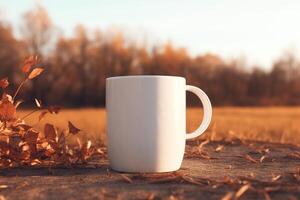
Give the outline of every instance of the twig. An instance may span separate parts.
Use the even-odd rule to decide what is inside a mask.
[[[36,109],[32,111],[21,118],[21,120],[23,120],[34,113],[40,110],[41,109]]]
[[[13,97],[13,102],[15,98],[23,85],[25,84],[28,79],[27,77],[19,86],[16,91]]]

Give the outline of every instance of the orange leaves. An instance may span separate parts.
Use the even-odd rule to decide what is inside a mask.
[[[69,121],[68,120],[69,133],[73,134],[74,135],[75,135],[81,131],[81,130],[76,127]]]
[[[23,123],[17,124],[10,124],[10,122],[6,129],[7,135],[4,139],[0,140],[0,168],[5,168],[10,167],[27,165],[31,166],[36,165],[47,165],[50,163],[59,165],[62,164],[68,166],[71,164],[85,163],[93,156],[105,156],[103,149],[98,149],[93,146],[90,140],[83,142],[77,137],[79,145],[69,145],[64,131],[61,131],[58,135],[58,129],[54,125],[47,123],[45,124],[43,134],[32,127]],[[68,134],[67,136],[72,136],[75,132]]]
[[[104,155],[103,151],[93,147],[90,140],[83,142],[77,137],[79,141],[79,145],[69,145],[64,131],[60,131],[58,135],[58,130],[54,125],[47,123],[45,124],[43,132],[36,130],[31,126],[26,124],[24,120],[26,117],[38,111],[41,111],[38,122],[48,113],[53,114],[58,114],[60,108],[57,106],[44,107],[39,99],[35,99],[35,105],[38,107],[22,118],[16,118],[16,109],[22,101],[13,101],[22,87],[27,81],[35,78],[41,74],[44,70],[43,68],[34,68],[31,72],[31,69],[37,65],[39,60],[37,56],[29,56],[24,62],[22,70],[28,76],[18,87],[13,97],[5,93],[1,96],[0,105],[0,168],[28,165],[30,166],[48,164],[64,164],[66,165],[80,163],[86,163],[90,157],[97,154]],[[68,122],[68,136],[77,135],[81,130],[79,129],[70,122]],[[4,89],[10,84],[6,78],[0,80],[0,88]]]
[[[28,73],[33,66],[37,64],[38,64],[39,60],[38,56],[30,56],[24,60],[24,64],[22,68],[22,70],[24,73]]]
[[[44,69],[39,67],[34,69],[29,73],[29,74],[27,78],[21,82],[19,86],[15,92],[15,94],[13,96],[13,101],[17,95],[24,84],[29,80],[31,80],[35,78],[41,74],[44,70]],[[37,64],[38,64],[39,60],[38,56],[31,56],[26,59],[25,59],[23,67],[22,66],[22,71],[27,74],[30,70],[31,68]]]
[[[35,68],[35,70],[34,68],[30,74],[29,73],[28,79],[31,80],[35,78],[41,74],[44,70],[43,68]]]
[[[0,80],[0,86],[2,89],[6,89],[4,88],[8,87],[9,83],[7,78],[4,78]]]
[[[9,137],[9,143],[8,141],[9,145],[10,145],[15,148],[19,147],[21,142],[22,142],[22,139],[20,135],[13,135]]]
[[[22,67],[22,71],[25,73],[28,73],[30,71],[31,67],[31,65],[30,64],[26,64]]]
[[[16,110],[15,106],[13,104],[11,96],[6,94],[3,94],[2,101],[0,101],[0,120],[6,122],[14,119],[15,118]]]
[[[30,129],[25,133],[24,138],[24,140],[26,143],[31,145],[32,144],[36,144],[38,137],[38,132],[34,130]]]
[[[47,141],[56,141],[57,134],[55,128],[52,124],[46,123],[48,124],[45,124],[44,129],[45,139],[46,137]]]
[[[24,66],[23,64],[22,70],[24,73],[29,73],[29,75],[28,75],[27,79],[31,80],[35,78],[41,74],[44,70],[43,68],[38,67],[32,70],[30,73],[29,72],[33,66],[37,65],[39,63],[39,59],[38,56],[32,56],[28,57],[24,62]]]

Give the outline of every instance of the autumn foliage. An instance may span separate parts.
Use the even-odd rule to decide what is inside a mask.
[[[26,55],[37,54],[42,56],[43,64],[47,66],[48,73],[44,73],[44,79],[35,79],[23,89],[19,96],[24,99],[32,101],[36,98],[40,98],[46,103],[63,105],[72,107],[87,106],[105,106],[105,78],[113,76],[136,75],[174,75],[186,77],[188,84],[198,86],[206,92],[214,105],[223,105],[227,106],[236,105],[242,106],[257,105],[263,106],[276,105],[300,105],[300,61],[294,51],[286,51],[269,66],[251,65],[247,64],[247,59],[240,57],[229,59],[222,58],[216,53],[191,55],[187,49],[176,46],[169,42],[154,44],[137,41],[143,34],[136,32],[131,36],[123,33],[123,31],[106,29],[90,29],[81,24],[75,27],[74,34],[59,34],[60,30],[51,19],[45,8],[38,6],[25,13],[20,24],[20,37],[15,37],[15,31],[7,21],[0,19],[0,41],[1,45],[0,58],[0,76],[7,76],[10,81],[10,89],[16,89],[20,82],[22,75],[18,67]],[[23,68],[23,72],[29,72],[30,65],[38,62],[37,58],[32,57],[27,60]],[[188,103],[199,104],[197,99],[187,98]],[[152,38],[143,38],[147,41]]]
[[[60,109],[58,106],[43,106],[40,100],[35,99],[36,109],[21,118],[17,117],[17,109],[22,102],[17,100],[16,97],[26,82],[37,78],[44,70],[44,68],[38,66],[39,62],[39,58],[36,56],[30,56],[25,60],[21,71],[25,74],[25,78],[18,87],[13,96],[6,93],[6,90],[9,85],[8,79],[4,78],[0,80],[0,86],[2,90],[2,97],[0,103],[0,168],[14,167],[19,166],[46,165],[46,166],[61,165],[69,165],[81,163],[86,163],[89,158],[94,155],[103,153],[101,149],[95,149],[89,140],[84,142],[80,140],[77,136],[81,131],[69,121],[68,124],[68,129],[59,131],[53,124],[46,123],[43,130],[38,130],[25,122],[25,118],[36,112],[40,112],[39,118],[37,123],[43,119],[46,114],[58,114]],[[73,136],[77,137],[77,145],[72,145],[68,144],[68,138]]]

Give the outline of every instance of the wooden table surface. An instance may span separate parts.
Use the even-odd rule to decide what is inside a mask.
[[[121,174],[110,170],[107,159],[94,160],[87,165],[68,168],[47,168],[43,167],[6,169],[0,171],[0,199],[98,199],[235,199],[300,199],[300,148],[292,145],[287,145],[251,142],[205,142],[199,143],[190,143],[186,149],[186,155],[181,168],[178,172],[163,174]]]

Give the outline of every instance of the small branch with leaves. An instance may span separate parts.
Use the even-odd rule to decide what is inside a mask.
[[[6,90],[9,85],[8,79],[4,78],[0,80],[0,87],[2,90],[2,95],[0,103],[0,168],[4,168],[20,166],[28,166],[39,165],[48,166],[63,165],[67,166],[75,164],[81,164],[85,163],[93,156],[97,154],[103,154],[104,149],[96,149],[89,140],[84,142],[80,141],[77,136],[78,145],[70,145],[67,141],[67,137],[76,135],[83,132],[69,121],[67,130],[60,131],[53,125],[49,123],[46,123],[43,131],[37,130],[32,126],[27,124],[25,120],[27,117],[37,112],[40,112],[38,122],[42,120],[47,114],[58,114],[61,109],[57,106],[43,106],[41,101],[35,98],[35,104],[37,108],[21,118],[17,118],[17,109],[22,102],[15,99],[26,82],[34,79],[41,75],[44,70],[42,67],[38,67],[40,60],[38,56],[31,56],[25,59],[22,71],[25,75],[25,79],[20,83],[13,96],[6,93]]]

